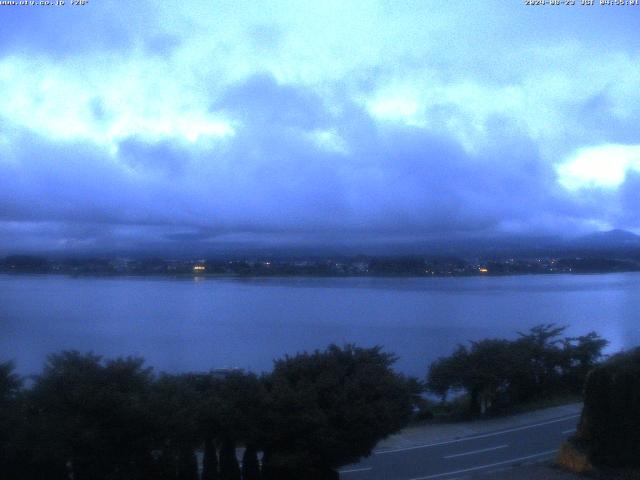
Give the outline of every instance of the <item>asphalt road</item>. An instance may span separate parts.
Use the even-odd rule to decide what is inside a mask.
[[[449,480],[478,473],[485,473],[520,464],[545,460],[553,458],[562,442],[575,431],[579,415],[568,415],[534,423],[442,442],[396,449],[376,451],[373,455],[359,463],[343,468],[340,472],[340,480],[425,480],[436,479]]]

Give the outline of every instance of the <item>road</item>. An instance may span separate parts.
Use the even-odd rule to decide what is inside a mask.
[[[429,480],[433,479],[450,480],[478,473],[485,473],[524,463],[552,459],[562,442],[575,430],[579,415],[571,414],[534,423],[442,442],[394,449],[375,451],[373,455],[359,463],[340,469],[340,480]]]

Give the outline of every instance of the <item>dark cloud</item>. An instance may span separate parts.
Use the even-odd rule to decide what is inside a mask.
[[[627,225],[640,225],[640,172],[636,171],[633,171],[628,173],[624,183],[622,185],[619,190],[620,207],[618,211],[620,218],[616,219],[620,224]]]
[[[168,212],[170,185],[162,187],[149,175],[131,173],[102,149],[87,143],[77,142],[53,142],[22,131],[14,136],[11,156],[0,161],[0,220],[11,221],[89,223],[135,224],[161,223],[169,221],[170,216]]]
[[[228,112],[234,118],[240,118],[246,124],[261,124],[262,128],[271,128],[281,126],[287,126],[306,130],[326,126],[330,119],[320,97],[301,87],[286,85],[279,85],[273,77],[267,74],[259,74],[251,77],[244,83],[232,87],[223,95],[221,99],[212,105],[213,110]]]
[[[365,9],[354,5],[305,7],[294,4],[258,11],[252,5],[223,5],[195,1],[181,11],[147,0],[126,3],[107,0],[81,8],[3,7],[0,34],[1,80],[8,93],[0,108],[0,247],[95,249],[158,247],[192,249],[237,242],[373,242],[509,232],[569,231],[598,223],[637,229],[640,180],[631,172],[619,190],[602,188],[566,190],[558,182],[555,166],[587,146],[640,143],[633,121],[638,108],[633,86],[637,54],[631,41],[639,20],[624,9],[523,9],[521,5],[428,6],[382,2]],[[230,122],[234,135],[207,138],[195,124],[193,135],[183,139],[189,121],[197,122],[207,115]],[[366,105],[396,100],[417,106],[415,118],[371,116]],[[80,140],[80,132],[66,131],[75,141],[61,139],[31,123],[54,124],[60,120],[59,132],[85,121],[97,140]],[[38,88],[32,91],[15,89],[25,74]],[[131,130],[111,143],[107,137],[126,128]]]
[[[590,133],[590,139],[593,144],[608,143],[633,144],[638,141],[638,133],[636,128],[628,118],[622,118],[615,114],[617,106],[611,97],[610,88],[604,89],[582,101],[577,102],[571,101],[567,111],[572,113],[580,131],[588,130]]]
[[[158,142],[132,137],[121,142],[115,158],[102,149],[81,143],[63,143],[23,136],[15,142],[14,157],[0,163],[0,218],[7,222],[55,222],[58,245],[133,246],[140,242],[165,242],[192,246],[201,242],[216,241],[223,235],[250,233],[256,238],[276,234],[283,238],[304,235],[337,239],[385,237],[417,238],[461,232],[498,231],[505,222],[526,224],[539,216],[554,216],[566,199],[557,197],[553,169],[540,159],[535,143],[502,117],[493,119],[492,130],[506,133],[504,140],[471,155],[452,139],[417,127],[377,124],[359,107],[353,104],[340,105],[341,116],[326,108],[312,92],[280,84],[263,74],[233,88],[216,105],[240,123],[234,136],[216,147],[165,140]],[[327,127],[345,143],[345,152],[317,142],[314,133]]]
[[[182,146],[167,140],[151,142],[138,138],[127,138],[119,143],[118,148],[118,158],[132,168],[140,172],[144,175],[148,174],[151,175],[158,172],[174,177],[182,175],[187,167],[191,154],[189,151]]]

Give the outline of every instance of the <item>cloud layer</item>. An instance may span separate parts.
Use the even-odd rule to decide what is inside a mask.
[[[324,241],[408,238],[507,232],[564,233],[610,227],[638,229],[639,172],[640,56],[636,48],[640,19],[633,8],[532,8],[495,1],[472,7],[398,2],[326,2],[313,6],[282,2],[254,3],[190,2],[179,9],[144,1],[126,7],[107,1],[85,7],[2,7],[10,24],[0,35],[0,250],[126,250],[152,244],[166,249],[240,241]]]

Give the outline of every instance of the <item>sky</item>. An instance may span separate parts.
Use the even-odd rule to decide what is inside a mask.
[[[421,1],[139,1],[90,1],[86,6],[0,6],[0,253],[163,250],[188,253],[226,245],[286,245],[409,241],[509,234],[568,235],[617,228],[640,231],[640,6],[526,6],[520,1],[447,2]]]

